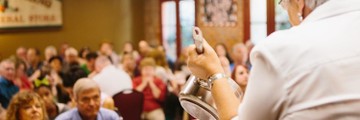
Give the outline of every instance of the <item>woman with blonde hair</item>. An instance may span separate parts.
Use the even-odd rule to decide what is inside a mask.
[[[44,103],[43,101],[38,94],[35,93],[30,91],[25,91],[15,94],[11,100],[7,111],[6,120],[48,120],[48,119]]]
[[[165,84],[169,83],[170,85],[169,91],[176,93],[178,93],[178,88],[175,78],[176,80],[175,76],[169,66],[167,62],[165,52],[162,52],[164,51],[157,49],[155,49],[153,50],[147,54],[147,57],[153,58],[154,59],[156,64],[155,73],[158,78],[162,79]]]

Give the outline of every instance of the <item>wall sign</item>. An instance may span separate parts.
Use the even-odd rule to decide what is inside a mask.
[[[5,29],[27,28],[40,27],[58,27],[62,26],[62,0],[0,0],[0,29],[4,30]]]

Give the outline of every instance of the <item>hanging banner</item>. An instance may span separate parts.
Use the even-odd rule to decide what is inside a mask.
[[[0,29],[26,28],[37,27],[57,27],[62,26],[62,1],[60,0],[0,0]]]

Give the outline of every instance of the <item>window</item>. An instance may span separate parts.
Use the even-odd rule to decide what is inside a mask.
[[[193,43],[192,38],[192,29],[195,24],[195,1],[193,0],[177,0],[175,1],[163,1],[161,4],[161,8],[162,16],[161,14],[162,24],[162,40],[163,45],[166,50],[166,54],[168,58],[172,61],[175,61],[180,52],[182,48],[186,47]],[[179,19],[177,22],[177,17],[179,17]],[[177,11],[179,11],[179,14],[177,14]],[[176,6],[178,3],[179,7]],[[181,44],[176,44],[179,43]]]
[[[267,5],[265,0],[250,0],[250,21],[251,33],[250,37],[252,41],[255,44],[262,40],[266,38],[267,34],[267,8],[266,4]]]
[[[287,29],[291,27],[291,24],[289,22],[288,14],[287,14],[286,10],[285,10],[278,4],[280,0],[275,0],[275,25],[276,23],[275,28],[275,30],[280,30]]]
[[[161,7],[162,13],[162,35],[163,45],[166,51],[166,56],[171,60],[175,60],[176,58],[176,6],[175,1],[166,1],[162,3],[162,9]]]
[[[250,13],[251,18],[250,22],[251,32],[251,39],[255,44],[264,39],[271,33],[277,30],[281,30],[290,28],[291,26],[289,22],[288,21],[288,16],[286,10],[285,10],[278,4],[280,0],[251,0],[250,5],[251,12]]]

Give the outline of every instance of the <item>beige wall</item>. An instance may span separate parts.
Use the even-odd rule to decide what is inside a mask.
[[[31,47],[35,47],[40,49],[42,53],[47,45],[52,45],[59,47],[61,43],[65,42],[78,49],[84,46],[88,46],[97,51],[99,43],[105,40],[114,43],[116,52],[120,52],[122,45],[125,41],[132,41],[135,43],[141,39],[145,39],[144,30],[144,0],[63,0],[63,24],[62,28],[53,30],[44,30],[34,29],[30,31],[10,32],[4,32],[0,33],[0,59],[15,53],[15,51],[18,46]]]

